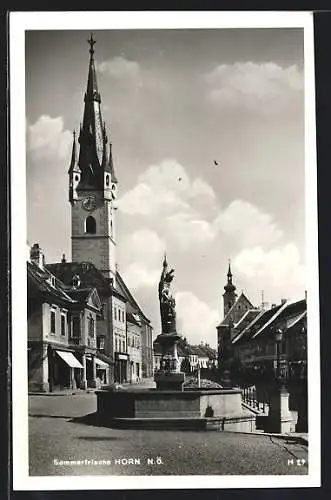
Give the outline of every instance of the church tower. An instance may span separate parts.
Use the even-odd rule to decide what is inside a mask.
[[[107,278],[111,278],[115,285],[116,269],[116,239],[115,224],[116,202],[118,186],[113,163],[112,152],[112,144],[108,142],[105,124],[102,118],[101,107],[101,98],[98,90],[94,58],[94,44],[96,43],[92,35],[88,41],[90,46],[89,53],[90,53],[87,86],[84,98],[84,106],[83,121],[80,127],[78,139],[79,147],[77,144],[75,131],[73,135],[73,140],[71,160],[69,171],[69,199],[71,206],[71,213],[72,227],[71,231],[72,247],[72,260],[77,262],[88,261],[93,263]]]
[[[229,263],[227,277],[227,283],[224,287],[225,291],[223,295],[224,311],[224,318],[228,312],[231,308],[235,302],[237,297],[237,294],[235,293],[236,289],[232,282],[232,278],[231,265],[229,260]]]

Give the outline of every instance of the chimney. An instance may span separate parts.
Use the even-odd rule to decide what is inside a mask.
[[[305,290],[305,299],[307,302],[307,290]]]
[[[272,309],[276,307],[276,305],[274,302],[271,306]]]
[[[66,263],[66,260],[65,255],[63,252],[61,263]]]
[[[281,305],[284,305],[287,301],[287,299],[286,298],[282,298],[281,301]]]
[[[45,259],[41,249],[38,243],[36,243],[31,247],[30,254],[30,258],[31,262],[35,263],[39,268],[43,269],[45,263]]]

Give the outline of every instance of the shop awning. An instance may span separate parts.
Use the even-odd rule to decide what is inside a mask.
[[[56,352],[64,361],[69,367],[74,368],[83,368],[82,364],[81,364],[75,356],[70,352],[60,351],[56,351]]]
[[[109,368],[109,365],[105,362],[99,359],[100,358],[95,358],[95,361],[98,366],[102,368]]]

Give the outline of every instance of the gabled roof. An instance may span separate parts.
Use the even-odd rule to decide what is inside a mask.
[[[287,321],[287,330],[291,329],[292,328],[298,323],[302,320],[307,317],[307,311],[305,311],[293,317]]]
[[[136,318],[136,315],[131,313],[127,312],[126,316],[127,322],[128,322],[137,326],[141,326],[141,322]]]
[[[83,288],[72,289],[68,290],[68,294],[73,298],[81,305],[88,306],[94,309],[99,311],[103,308],[98,294],[96,289],[87,288],[81,289]]]
[[[242,291],[241,293],[237,298],[234,303],[225,316],[221,322],[218,326],[224,325],[228,325],[229,320],[239,302],[243,299],[245,299],[248,303],[251,309],[254,309],[254,307],[247,297]]]
[[[246,312],[234,326],[234,328],[238,331],[240,331],[248,325],[254,319],[261,313],[261,310],[257,309],[250,309],[246,311]]]
[[[33,262],[27,261],[27,266],[28,286],[34,286],[38,294],[39,293],[45,295],[51,298],[68,304],[68,305],[72,305],[76,303],[75,299],[69,296],[70,295],[66,292],[64,284],[52,274],[49,270],[45,268],[41,269],[38,265]]]
[[[217,357],[217,351],[208,345],[204,344],[202,344],[198,345],[192,346],[195,352],[192,353],[198,355],[198,357],[206,357],[209,359],[216,359]]]
[[[116,284],[117,288],[119,291],[126,299],[130,305],[132,309],[132,310],[128,312],[135,313],[139,313],[140,317],[147,323],[150,324],[150,321],[143,312],[137,302],[128,288],[125,283],[122,277],[118,271],[116,271]]]
[[[96,288],[99,294],[105,296],[115,295],[123,301],[127,300],[125,296],[112,286],[111,281],[106,278],[91,262],[62,262],[58,263],[47,264],[46,267],[62,281],[65,285],[71,289],[72,281],[73,277],[75,274],[79,275],[80,281],[80,288],[87,289]]]
[[[306,303],[305,299],[300,301],[292,302],[284,302],[273,315],[271,315],[265,323],[261,327],[253,336],[252,338],[255,338],[263,332],[266,328],[270,328],[274,323],[279,322],[286,320],[293,318],[291,317],[297,318],[300,313],[304,313],[306,309]],[[272,311],[276,309],[275,308],[270,310]]]
[[[281,307],[281,305],[279,305],[275,307],[271,309],[264,311],[265,310],[260,311],[252,321],[248,323],[248,325],[242,330],[240,332],[237,336],[234,337],[233,342],[234,344],[249,332],[250,332],[253,327],[255,331],[265,324]]]

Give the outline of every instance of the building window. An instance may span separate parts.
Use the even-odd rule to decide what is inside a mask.
[[[66,335],[66,318],[65,314],[61,314],[61,335],[64,336]]]
[[[96,234],[96,221],[93,216],[88,216],[86,219],[86,233],[89,234]]]
[[[80,318],[78,317],[74,317],[73,320],[73,337],[80,337]]]
[[[92,316],[90,316],[89,321],[89,336],[92,338],[94,338],[94,320]]]
[[[105,345],[105,341],[104,337],[100,337],[97,339],[98,345],[98,349],[100,350],[104,350]]]
[[[56,330],[55,315],[55,311],[51,311],[50,316],[50,333],[55,334]]]
[[[106,186],[109,186],[109,175],[106,175]]]
[[[106,319],[107,318],[106,309],[106,303],[104,303],[102,304],[101,313],[102,319]]]
[[[117,309],[118,308],[114,307],[114,319],[117,320]]]
[[[75,175],[75,180],[76,182],[79,181],[79,176],[77,175]]]

